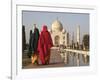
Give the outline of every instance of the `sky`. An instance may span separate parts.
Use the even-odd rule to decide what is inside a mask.
[[[75,36],[74,40],[76,41],[76,30],[78,25],[80,25],[80,38],[82,43],[82,40],[84,34],[89,34],[89,14],[87,13],[76,13],[60,12],[52,12],[36,11],[22,11],[22,23],[25,27],[26,37],[26,42],[29,43],[29,33],[31,29],[32,31],[34,27],[33,27],[35,23],[39,29],[40,32],[41,30],[41,29],[44,24],[48,26],[48,29],[51,29],[51,26],[54,20],[55,21],[57,19],[62,23],[63,27],[63,29],[66,29],[67,33],[68,31],[70,35],[70,39],[72,38],[73,32],[74,34],[74,38]]]

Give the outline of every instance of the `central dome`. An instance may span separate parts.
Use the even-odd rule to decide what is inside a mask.
[[[63,29],[63,27],[60,21],[59,20],[55,20],[52,24],[52,31],[62,31]]]

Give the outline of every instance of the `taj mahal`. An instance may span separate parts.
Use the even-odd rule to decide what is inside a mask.
[[[70,36],[69,38],[69,32],[65,29],[64,28],[63,24],[59,21],[61,20],[56,19],[56,21],[55,19],[51,25],[51,29],[49,29],[49,31],[51,34],[51,35],[53,42],[54,46],[65,45],[63,46],[69,47],[69,45],[72,45],[70,43],[70,38],[69,40]],[[77,38],[76,43],[80,44],[80,26],[78,25],[76,29],[77,31],[76,30],[77,35],[76,33],[76,40]],[[72,44],[74,42],[74,40],[72,36],[73,41],[72,39],[73,42],[71,42]]]
[[[69,34],[63,27],[62,23],[58,20],[58,19],[54,21],[51,26],[51,30],[48,31],[50,31],[53,42],[54,46],[63,45],[67,46],[69,43]]]

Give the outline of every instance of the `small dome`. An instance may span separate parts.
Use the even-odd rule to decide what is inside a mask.
[[[63,27],[60,21],[59,20],[55,20],[52,24],[52,31],[62,31],[63,29]]]
[[[66,32],[65,28],[64,30],[63,28],[62,33],[65,34]]]
[[[52,33],[52,30],[50,29],[47,30],[51,33]]]

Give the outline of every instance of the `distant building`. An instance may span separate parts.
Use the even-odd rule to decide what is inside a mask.
[[[65,46],[67,48],[78,49],[82,49],[82,46],[80,42],[80,26],[79,24],[76,28],[76,37],[75,39],[74,32],[72,32],[74,33],[70,35],[69,32],[66,31],[66,29],[64,29],[62,24],[57,18],[51,25],[51,29],[49,29],[49,31],[51,35],[53,42],[54,46]],[[76,42],[75,40],[76,38]],[[71,35],[72,35],[72,36],[71,37]],[[73,39],[70,39],[71,38]]]
[[[65,31],[67,30],[63,29],[63,25],[62,24],[59,20],[55,20],[52,24],[51,26],[51,30],[50,31],[53,42],[54,46],[56,46],[63,45],[67,47],[69,43],[69,33]]]

